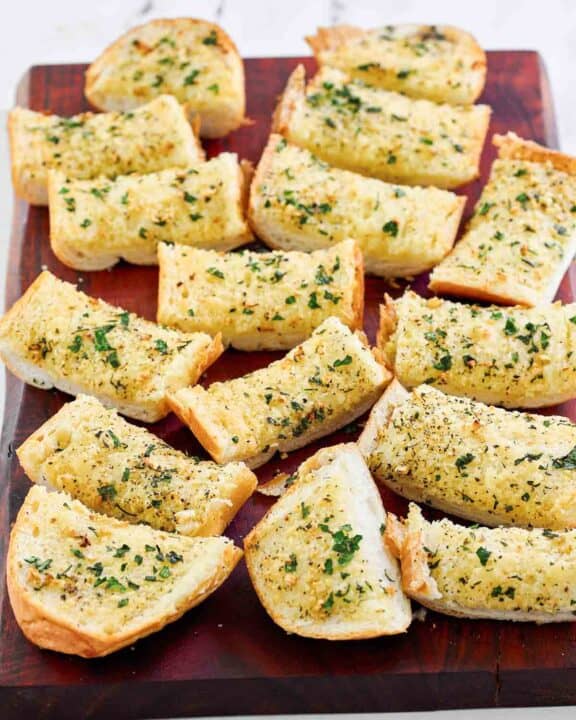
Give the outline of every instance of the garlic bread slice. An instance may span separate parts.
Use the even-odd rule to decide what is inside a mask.
[[[478,178],[480,157],[488,127],[491,110],[486,105],[456,106],[413,99],[399,93],[375,88],[350,78],[339,70],[325,67],[305,87],[305,73],[302,65],[292,73],[275,113],[272,131],[283,135],[288,141],[305,148],[332,165],[389,182],[413,185],[432,185],[447,189],[455,188]]]
[[[512,408],[534,408],[554,405],[576,397],[576,302],[565,306],[560,303],[544,304],[534,308],[489,306],[483,307],[434,298],[425,299],[408,290],[395,302],[387,297],[385,305],[381,307],[378,347],[401,384],[410,389],[424,383],[432,385],[449,394],[464,396],[487,403]]]
[[[221,332],[223,343],[241,350],[289,349],[302,342],[328,317],[335,316],[353,330],[362,328],[364,283],[362,256],[353,240],[346,240],[328,249],[318,250],[310,254],[299,252],[263,252],[246,251],[223,253],[179,245],[160,244],[159,249],[159,277],[158,322],[186,332],[204,332],[214,336]]]
[[[456,27],[441,25],[400,24],[368,29],[363,29],[348,25],[319,28],[316,35],[306,38],[320,66],[334,67],[372,86],[403,93],[407,96],[460,105],[470,104],[476,101],[484,87],[486,76],[486,56],[472,35]]]
[[[85,97],[96,107],[102,110],[131,110],[164,93],[172,95],[200,120],[200,133],[203,137],[214,138],[222,137],[241,125],[244,121],[245,103],[245,86],[243,62],[233,41],[220,26],[203,20],[187,18],[153,20],[131,29],[113,43],[91,64],[86,73]]]
[[[47,271],[43,271],[0,321],[0,356],[11,372],[28,384],[45,389],[56,388],[73,395],[84,393],[97,397],[105,406],[117,408],[122,414],[148,422],[159,420],[170,412],[166,397],[168,391],[195,383],[204,371],[223,351],[221,340],[202,333],[188,334],[162,327],[103,301],[86,295],[69,283],[60,280]]]
[[[223,153],[209,161],[179,169],[170,169],[143,175],[136,174],[109,179],[75,180],[58,171],[50,171],[49,177],[50,243],[55,254],[66,266],[85,271],[106,269],[122,259],[135,264],[158,264],[157,249],[159,242],[176,242],[197,247],[221,250],[229,250],[251,241],[253,237],[245,217],[250,170],[238,163],[237,156],[230,153]]]
[[[464,235],[451,252],[434,270],[428,287],[435,292],[508,304],[535,306],[552,301],[576,251],[576,158],[553,151],[509,133],[505,136],[494,136],[494,142],[499,148],[499,157],[494,161],[489,180],[483,191]]]
[[[373,408],[368,422],[359,440],[359,446],[373,475],[381,482],[408,499],[425,503],[459,517],[488,525],[510,525],[548,528],[553,530],[576,528],[576,426],[564,417],[538,415],[509,411],[464,398],[446,395],[433,387],[421,385],[409,393],[394,379]]]
[[[242,555],[230,539],[222,537],[192,538],[166,533],[141,525],[132,525],[94,513],[65,493],[49,492],[44,487],[34,486],[28,493],[12,529],[7,556],[7,585],[10,600],[18,625],[29,640],[42,648],[89,658],[107,655],[161,629],[207,598],[227,579]]]
[[[11,154],[12,180],[16,194],[34,205],[46,205],[48,201],[48,170],[59,170],[70,178],[90,179],[102,176],[110,178],[129,173],[146,173],[174,167],[186,167],[203,160],[204,154],[183,109],[173,96],[163,95],[132,112],[84,113],[70,117],[60,117],[17,107],[10,112],[8,120]],[[74,203],[70,200],[68,210],[74,213]]]
[[[19,460],[29,478],[34,482],[69,494],[92,510],[135,524],[144,523],[157,530],[204,536],[221,534],[256,488],[256,477],[244,464],[236,463],[222,466],[185,455],[145,429],[130,424],[121,418],[115,410],[106,408],[94,397],[80,395],[38,428],[17,450]]]
[[[544,529],[465,527],[456,524],[447,519],[431,522],[424,519],[418,506],[411,504],[407,518],[402,523],[389,513],[385,533],[385,541],[401,563],[402,586],[406,594],[423,605],[442,613],[462,617],[546,623],[576,621],[576,530],[557,532]]]
[[[385,277],[398,277],[417,274],[428,270],[442,260],[453,246],[466,200],[450,192],[431,187],[401,187],[330,166],[305,149],[288,142],[279,135],[272,134],[261,158],[250,191],[249,219],[257,235],[270,247],[286,250],[312,251],[329,247],[349,237],[357,242],[363,254],[366,272]]]
[[[300,466],[295,482],[244,540],[246,562],[254,588],[270,617],[285,631],[306,637],[339,640],[361,639],[403,633],[411,622],[410,603],[402,592],[397,564],[382,540],[386,516],[379,493],[357,448],[353,443],[322,449]]]
[[[184,388],[169,394],[169,401],[172,408],[217,462],[244,461],[250,467],[260,466],[277,452],[287,452],[304,446],[346,425],[371,407],[391,379],[391,375],[375,357],[361,332],[354,333],[336,317],[330,317],[321,324],[307,340],[294,348],[282,358],[261,369],[240,377],[222,382],[214,382],[206,389],[200,387]]]

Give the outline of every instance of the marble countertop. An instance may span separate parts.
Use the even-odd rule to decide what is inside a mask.
[[[576,3],[572,0],[548,0],[544,3],[527,0],[483,0],[480,4],[450,0],[409,0],[397,3],[374,0],[167,0],[100,0],[96,4],[67,0],[20,0],[16,3],[4,3],[0,9],[4,62],[0,63],[0,122],[5,125],[6,111],[13,103],[15,87],[28,67],[37,64],[90,61],[109,43],[128,28],[156,17],[193,16],[217,21],[232,36],[244,57],[301,55],[310,53],[302,37],[320,25],[347,23],[369,26],[407,22],[446,23],[456,25],[472,32],[486,49],[532,49],[540,52],[548,69],[557,116],[561,148],[576,155],[576,88],[572,71],[576,64]],[[398,720],[573,720],[576,708],[568,708],[514,709],[366,715],[367,720],[394,718]],[[0,298],[4,298],[4,287],[12,208],[7,141],[4,132],[0,136]],[[4,377],[0,374],[0,407],[3,407]],[[305,716],[314,720],[325,716]]]

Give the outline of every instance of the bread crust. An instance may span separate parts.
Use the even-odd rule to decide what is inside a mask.
[[[504,135],[495,134],[492,139],[492,143],[498,150],[498,157],[503,159],[518,160],[524,160],[529,162],[544,163],[549,163],[556,169],[571,175],[576,175],[576,157],[568,155],[541,145],[533,141],[521,138],[515,133],[510,131]]]
[[[375,619],[372,623],[366,621],[363,628],[361,622],[356,629],[349,628],[344,621],[335,624],[319,621],[312,623],[304,621],[298,622],[288,617],[289,613],[286,608],[278,607],[271,597],[266,593],[264,583],[260,582],[263,571],[259,559],[260,544],[264,541],[269,531],[267,526],[281,510],[282,506],[301,496],[302,486],[310,482],[314,482],[314,474],[333,463],[337,464],[348,455],[362,461],[354,443],[344,443],[319,450],[298,468],[296,480],[244,539],[245,560],[254,589],[261,603],[273,621],[287,632],[314,639],[341,640],[357,640],[398,634],[406,631],[411,621],[411,613],[408,605],[398,609],[398,617],[388,626],[383,620],[379,625]],[[366,493],[374,503],[379,503],[377,491],[366,469],[362,479],[367,482]],[[365,518],[366,523],[376,522],[374,507],[370,507],[374,515]],[[387,554],[388,550],[382,545],[382,552]]]
[[[40,601],[39,594],[19,582],[15,539],[18,534],[30,531],[26,514],[28,503],[43,497],[44,489],[35,487],[31,490],[20,511],[11,532],[7,558],[7,586],[9,598],[17,623],[28,640],[42,648],[89,658],[102,657],[129,645],[161,629],[167,624],[178,619],[186,612],[200,603],[226,580],[244,553],[229,541],[223,548],[220,563],[214,575],[187,593],[165,614],[152,619],[145,620],[129,631],[124,630],[107,636],[104,632],[87,632],[66,616],[53,612]],[[110,518],[109,526],[113,538],[114,528],[128,525]]]
[[[118,109],[129,110],[141,104],[131,93],[121,97],[109,96],[106,91],[106,81],[118,62],[123,56],[123,49],[130,38],[139,34],[145,29],[157,30],[161,32],[203,28],[208,35],[213,35],[216,41],[212,44],[221,49],[226,57],[229,71],[237,96],[234,103],[228,103],[224,109],[210,109],[210,102],[200,110],[194,100],[184,103],[189,117],[198,116],[200,124],[200,136],[208,138],[221,138],[245,123],[245,81],[243,61],[233,40],[219,25],[200,19],[182,17],[170,19],[156,19],[130,29],[105,49],[86,71],[85,95],[92,105],[101,111]]]

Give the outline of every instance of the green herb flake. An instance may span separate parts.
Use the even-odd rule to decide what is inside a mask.
[[[293,553],[291,553],[288,561],[284,562],[284,571],[287,573],[292,573],[296,572],[298,564],[297,560],[297,556]]]

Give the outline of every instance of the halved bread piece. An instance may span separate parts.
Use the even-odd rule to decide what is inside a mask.
[[[211,335],[221,333],[223,342],[241,350],[289,349],[302,342],[328,317],[335,316],[353,330],[362,328],[364,297],[364,281],[362,255],[353,240],[346,240],[326,250],[318,250],[310,254],[299,252],[274,252],[266,253],[245,251],[224,254],[180,245],[160,244],[158,256],[160,268],[157,322],[188,332],[205,332]]]
[[[395,301],[386,296],[386,303],[381,309],[378,345],[388,365],[402,385],[410,389],[423,383],[430,384],[449,394],[465,396],[487,403],[512,408],[534,408],[554,405],[576,397],[576,304],[546,304],[533,308],[466,305],[437,298],[425,299],[409,291]]]
[[[163,93],[172,95],[185,106],[190,114],[198,114],[200,121],[200,134],[204,137],[215,138],[224,136],[244,123],[245,108],[245,86],[243,62],[233,41],[223,29],[217,25],[203,20],[187,18],[153,20],[130,30],[113,43],[91,64],[86,73],[85,97],[96,107],[102,110],[131,110]]]
[[[157,631],[203,601],[226,580],[243,554],[225,537],[191,538],[158,531],[148,527],[132,525],[99,515],[64,493],[49,492],[43,487],[33,486],[25,499],[11,533],[7,557],[7,586],[16,621],[28,639],[43,648],[90,658],[106,655]]]
[[[145,429],[129,424],[114,411],[106,408],[95,398],[80,394],[76,400],[67,404],[30,436],[17,450],[19,461],[32,482],[68,493],[92,510],[135,524],[143,523],[158,530],[205,536],[221,534],[254,490],[257,483],[255,475],[241,462],[222,466],[190,457],[172,447]]]
[[[12,179],[16,194],[34,205],[46,205],[48,201],[48,170],[60,170],[68,177],[88,179],[104,176],[112,178],[122,174],[151,172],[174,167],[186,167],[203,160],[204,154],[183,109],[173,96],[163,95],[132,112],[84,113],[67,118],[41,113],[18,107],[10,112],[8,120],[11,153]],[[68,211],[74,212],[74,202],[68,202]]]
[[[486,405],[464,398],[449,396],[428,385],[419,386],[409,394],[395,379],[373,408],[368,422],[358,442],[370,470],[377,479],[404,497],[427,504],[462,518],[489,525],[513,525],[559,529],[576,528],[576,426],[565,417],[534,415],[510,411]]]
[[[511,132],[504,136],[494,136],[494,142],[499,148],[499,158],[494,162],[488,183],[484,188],[466,232],[450,254],[432,272],[429,287],[435,292],[492,301],[503,304],[517,304],[533,306],[552,301],[576,251],[576,159],[519,138]]]
[[[252,468],[264,463],[278,451],[285,452],[299,448],[338,429],[358,417],[371,407],[391,379],[391,374],[376,360],[362,332],[353,333],[335,317],[330,317],[321,324],[306,341],[296,347],[280,360],[247,375],[223,382],[212,383],[207,389],[200,387],[184,388],[171,393],[168,398],[172,408],[217,462],[245,461]]]
[[[447,104],[440,105],[427,100],[415,100],[399,93],[374,88],[353,80],[339,70],[323,67],[305,88],[305,69],[300,65],[292,74],[275,113],[272,131],[283,135],[287,140],[307,149],[332,165],[384,180],[414,185],[433,185],[450,190],[478,178],[480,157],[488,126],[491,110],[485,105],[455,107]]]
[[[121,176],[115,179],[73,180],[60,171],[49,172],[50,243],[55,254],[64,264],[79,270],[101,270],[112,266],[121,259],[138,264],[157,264],[158,242],[173,242],[219,250],[229,250],[251,241],[253,237],[245,217],[249,181],[235,154],[224,153],[211,160],[183,169],[170,169],[144,175]]]
[[[401,590],[398,566],[382,539],[387,517],[377,489],[357,447],[352,443],[322,449],[300,466],[296,481],[281,499],[277,501],[244,541],[246,562],[253,585],[264,607],[273,620],[286,631],[307,637],[335,640],[362,639],[405,632],[411,621],[410,603]]]
[[[543,529],[464,527],[445,519],[429,522],[424,519],[417,505],[411,504],[407,519],[400,523],[394,515],[389,514],[384,537],[390,549],[401,561],[402,587],[409,597],[438,612],[461,617],[535,622],[542,623],[576,621],[574,610],[576,579],[576,531],[555,532]]]
[[[188,334],[160,326],[77,290],[74,285],[60,280],[49,272],[43,271],[0,321],[0,356],[11,372],[28,384],[47,389],[54,387],[70,394],[88,393],[96,397],[107,407],[115,407],[123,414],[148,422],[159,420],[170,412],[165,395],[168,391],[195,383],[206,368],[224,351],[219,336],[213,338],[203,333]]]
[[[428,270],[439,262],[453,247],[466,199],[437,188],[401,187],[329,166],[306,150],[284,140],[280,135],[272,134],[260,160],[250,193],[249,219],[257,235],[269,246],[285,250],[312,251],[328,247],[349,237],[354,238],[362,251],[367,272],[386,277],[413,275]]]
[[[469,104],[474,102],[483,90],[486,76],[486,56],[472,35],[455,27],[443,25],[398,24],[367,30],[347,25],[319,28],[316,35],[306,38],[313,51],[319,65],[334,67],[372,86],[403,93],[409,96],[454,104]]]

